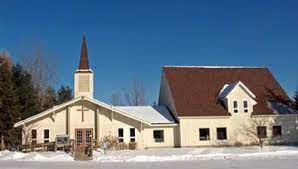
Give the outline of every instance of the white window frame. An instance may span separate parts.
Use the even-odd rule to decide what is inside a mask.
[[[249,102],[247,100],[243,100],[243,110],[244,113],[248,113],[249,111]],[[245,101],[247,103],[247,107],[244,107],[245,104],[244,103]]]
[[[31,134],[30,132],[31,135],[31,144],[34,140],[37,144],[37,130],[38,129],[31,129]],[[35,136],[36,136],[34,139],[32,136],[33,136],[32,133],[33,130],[35,130],[36,134]]]
[[[50,129],[49,128],[45,128],[44,130],[43,128],[43,138],[45,144],[45,140],[46,141],[50,142]],[[45,130],[48,130],[49,132],[49,137],[47,138],[45,138]]]
[[[228,136],[227,133],[227,127],[217,127],[216,130],[216,136],[217,140],[227,140],[228,139],[227,136]],[[219,129],[224,129],[225,133],[225,138],[219,138]]]
[[[123,143],[124,141],[124,128],[118,128],[117,133],[118,131],[118,141],[119,143]],[[122,129],[122,136],[120,138],[119,133],[119,129]],[[120,141],[121,138],[122,141]]]
[[[164,130],[162,129],[155,129],[157,130],[153,130],[153,138],[155,143],[161,143],[165,142]],[[159,138],[155,137],[155,132],[161,132],[161,138]]]
[[[210,128],[206,127],[204,128],[199,128],[199,140],[202,141],[210,141]],[[201,130],[205,130],[209,132],[206,133],[206,137],[202,137],[201,135],[201,133],[202,135]]]
[[[235,113],[239,113],[239,108],[238,101],[234,100],[233,103],[233,112]],[[234,103],[236,102],[236,106],[237,105],[235,109]]]
[[[136,129],[134,128],[130,128],[129,131],[130,131],[130,142],[136,142]],[[131,129],[134,129],[134,136],[131,136]],[[135,141],[131,141],[133,138],[134,140]]]

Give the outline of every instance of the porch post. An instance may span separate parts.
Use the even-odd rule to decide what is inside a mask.
[[[98,118],[97,120],[98,117],[99,109],[97,108],[94,115],[94,121],[95,119],[94,123],[95,127],[94,125],[95,134],[95,138],[97,141],[98,137]]]
[[[70,110],[69,106],[67,106],[66,111],[66,135],[69,135],[69,110],[70,112],[69,108]]]

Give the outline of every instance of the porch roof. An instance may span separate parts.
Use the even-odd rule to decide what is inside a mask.
[[[167,108],[163,106],[115,106],[115,108],[116,108],[124,112],[125,112],[134,117],[136,117],[145,121],[147,121],[152,124],[166,124],[175,123],[175,119]]]

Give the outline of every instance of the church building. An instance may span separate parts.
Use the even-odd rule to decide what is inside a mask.
[[[89,65],[85,35],[83,38],[79,65],[74,74],[74,98],[71,100],[16,123],[15,127],[23,128],[22,142],[24,145],[40,143],[54,142],[59,135],[67,135],[74,143],[75,148],[85,147],[94,140],[98,142],[106,136],[115,136],[119,142],[128,143],[135,142],[138,149],[162,147],[189,147],[202,146],[243,145],[254,144],[258,141],[252,134],[253,132],[265,139],[267,144],[289,144],[298,142],[298,125],[297,112],[286,105],[290,99],[268,69],[263,67],[227,67],[205,66],[164,66],[162,72],[158,105],[152,106],[115,106],[105,103],[94,98],[94,73]],[[258,121],[263,123],[254,123]]]

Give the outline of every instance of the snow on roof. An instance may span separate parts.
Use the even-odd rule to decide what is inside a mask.
[[[237,82],[229,84],[225,84],[223,88],[221,90],[218,96],[218,99],[222,100],[226,98],[229,94],[236,86],[241,85],[248,93],[253,98],[257,97],[240,81],[237,81]]]
[[[115,106],[115,108],[125,112],[130,115],[151,123],[159,124],[164,123],[175,123],[175,120],[172,115],[166,107],[162,106]]]
[[[263,68],[265,67],[251,66],[197,66],[193,65],[189,66],[185,66],[181,65],[182,66],[176,65],[166,65],[163,67],[182,68]]]
[[[282,103],[278,102],[274,102],[270,101],[272,102],[268,102],[268,107],[272,109],[275,112],[273,113],[280,114],[298,114],[298,111],[293,109],[286,105]]]
[[[238,83],[234,83],[230,84],[225,84],[223,88],[221,90],[218,96],[218,99],[223,100],[234,88],[237,84]]]

